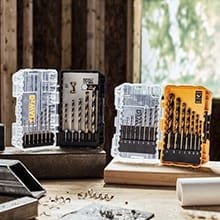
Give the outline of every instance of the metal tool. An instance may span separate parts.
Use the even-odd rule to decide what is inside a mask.
[[[181,138],[180,143],[180,149],[184,148],[183,147],[183,141],[185,126],[185,120],[186,116],[185,118],[186,114],[186,103],[183,103],[182,106],[181,121],[181,136],[180,140]]]
[[[85,135],[86,139],[88,138],[89,124],[88,125],[89,121],[88,123],[89,117],[89,94],[88,90],[85,94],[85,118],[84,123],[85,131]]]
[[[75,102],[76,101],[72,100],[72,107],[71,122],[71,139],[73,143],[74,139],[74,127],[75,117],[74,119],[75,115]]]
[[[96,129],[96,87],[93,87],[92,92],[92,105],[91,109],[92,107],[91,112],[91,131],[93,135],[94,136]]]
[[[173,117],[174,105],[174,101],[175,97],[173,93],[171,93],[170,95],[169,93],[168,106],[168,122],[167,137],[167,148],[169,149],[171,146],[171,136],[173,129]]]
[[[181,102],[180,98],[177,98],[176,100],[175,115],[174,130],[174,149],[178,148],[177,147],[177,140],[179,128],[180,123],[179,125],[180,112],[180,108]]]
[[[193,138],[195,131],[194,124],[195,126],[195,120],[194,122],[195,118],[195,111],[192,111],[191,120],[191,124],[190,139],[190,150],[196,150],[194,145],[194,149],[193,146]]]
[[[158,108],[156,105],[154,108],[154,118],[153,133],[153,141],[156,141],[157,130],[158,118]]]
[[[190,123],[191,113],[191,109],[189,108],[187,109],[186,118],[186,131],[185,146],[185,150],[189,149],[188,148],[188,138],[190,130]]]
[[[149,117],[148,130],[148,141],[152,140],[151,139],[151,131],[152,123],[153,119],[152,121],[153,115],[153,113],[152,108],[149,108]]]
[[[82,100],[80,97],[78,100],[78,141],[82,140],[81,139],[81,132],[82,126],[81,128],[82,120]]]

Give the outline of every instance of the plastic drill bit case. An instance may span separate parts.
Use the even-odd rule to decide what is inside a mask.
[[[12,139],[12,144],[17,147],[22,148],[33,148],[51,145],[68,146],[99,147],[104,141],[104,84],[105,80],[104,76],[97,71],[84,71],[66,70],[62,71],[58,74],[56,70],[30,69],[24,69],[17,72],[13,75],[13,96],[16,97],[16,123],[13,123],[12,130],[13,130]]]
[[[105,79],[103,75],[97,71],[73,70],[64,70],[60,72],[60,97],[59,116],[60,114],[59,138],[58,142],[60,146],[78,146],[97,147],[104,143],[104,85]]]
[[[57,107],[59,98],[57,88],[58,75],[56,70],[50,69],[23,69],[13,74],[13,95],[16,99],[16,105],[15,109],[16,121],[12,126],[12,145],[21,148],[26,148],[44,146],[56,146],[56,134],[58,123],[58,116]]]
[[[115,88],[115,106],[117,111],[117,115],[115,118],[115,125],[116,131],[113,137],[112,144],[111,153],[113,157],[123,158],[148,159],[158,159],[158,152],[157,148],[158,136],[158,132],[160,112],[161,89],[158,85],[136,84],[125,83]]]
[[[164,93],[164,98],[162,105],[164,112],[163,118],[161,120],[161,128],[163,135],[162,140],[160,145],[161,149],[161,162],[165,165],[170,165],[192,167],[198,167],[209,160],[209,135],[210,125],[211,105],[212,95],[210,91],[204,87],[200,86],[174,85],[166,85]]]

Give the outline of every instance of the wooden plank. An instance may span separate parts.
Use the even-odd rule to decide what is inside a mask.
[[[11,124],[14,119],[14,102],[12,98],[12,74],[16,71],[17,67],[17,1],[11,0],[2,0],[1,3],[1,32],[0,30],[1,36],[1,118],[2,122],[6,124],[6,145],[10,145],[11,141]]]
[[[0,203],[0,220],[12,220],[32,219],[38,216],[38,200],[30,197],[22,197],[20,198],[11,198],[9,201],[3,202]],[[0,199],[1,201],[1,197]]]
[[[104,37],[105,25],[104,27],[105,19],[105,1],[99,0],[92,0],[87,2],[87,12],[88,10],[87,18],[87,68],[90,69],[95,69],[104,72]]]
[[[142,16],[142,7],[143,3],[142,0],[135,0],[133,1],[134,7],[134,13],[133,34],[133,82],[136,83],[140,82],[141,78],[140,77],[141,71],[140,73],[141,67],[141,34]]]
[[[87,41],[87,68],[90,69],[95,69],[96,67],[96,60],[97,56],[96,51],[97,53],[96,46],[96,36],[97,32],[96,25],[96,15],[97,11],[96,4],[96,0],[90,0],[88,1],[87,2]]]
[[[87,46],[87,0],[74,0],[74,4],[72,4],[72,68],[75,69],[86,69]]]
[[[33,0],[23,0],[23,67],[32,68],[33,66]]]
[[[133,0],[128,0],[127,3],[127,61],[126,59],[127,64],[126,69],[127,69],[126,74],[126,81],[129,82],[133,82],[133,21],[134,23],[133,16],[133,8],[134,10],[133,4]]]
[[[154,165],[137,163],[124,163],[117,160],[113,159],[105,169],[104,174],[104,179],[105,183],[110,184],[125,184],[144,185],[167,186],[175,186],[177,178],[183,177],[198,177],[219,176],[212,171],[210,167],[215,165],[211,163],[211,162],[198,169],[183,168],[163,166],[159,165],[159,163]]]
[[[114,97],[114,87],[126,81],[126,77],[127,47],[126,48],[127,42],[126,38],[127,32],[127,0],[120,0],[122,1],[114,0],[106,0],[105,3],[105,61],[105,65],[106,85],[106,91],[108,91],[108,95],[106,95],[105,104],[105,141],[106,149],[108,157],[107,160],[110,160],[110,149],[113,135],[114,131],[114,118],[115,114]]]
[[[36,1],[33,1],[33,9],[34,13],[33,18],[33,43],[34,47],[33,58],[33,66],[40,68],[55,68],[60,69],[61,65],[61,7],[61,1],[47,0],[40,0]]]
[[[61,31],[61,68],[65,69],[69,69],[71,68],[72,56],[72,0],[62,0],[61,7],[62,7],[61,16],[62,20]]]
[[[0,153],[0,159],[13,159],[20,160],[32,173],[35,177],[43,179],[48,179],[55,178],[57,179],[62,178],[99,177],[103,177],[103,171],[106,164],[106,153],[100,148],[96,149],[82,148],[84,149],[76,148],[50,148],[46,150],[36,150],[22,151],[17,149],[13,147],[8,147],[5,152]]]

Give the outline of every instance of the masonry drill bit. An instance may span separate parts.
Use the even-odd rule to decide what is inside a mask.
[[[169,96],[168,103],[168,123],[167,136],[168,134],[167,141],[167,147],[169,150],[170,146],[171,138],[171,134],[173,130],[173,113],[174,103],[174,99],[175,97],[173,93],[172,92]]]
[[[91,131],[94,136],[96,129],[96,88],[94,85],[92,92],[92,102],[91,117]]]
[[[186,103],[183,103],[182,106],[181,121],[181,134],[180,149],[184,148],[183,147],[183,139],[184,133],[185,123],[186,109]]]
[[[179,127],[180,110],[180,106],[181,102],[180,98],[177,98],[176,101],[175,116],[174,131],[174,149],[178,148],[177,147],[177,139]]]
[[[82,116],[82,100],[80,97],[78,100],[78,135],[79,133],[78,141],[82,140],[81,139],[81,130]]]
[[[186,118],[186,137],[185,146],[185,150],[189,149],[188,148],[188,139],[190,128],[190,122],[191,110],[192,109],[188,108]]]
[[[85,119],[84,124],[85,122],[84,127],[85,125],[85,130],[86,140],[88,137],[87,138],[88,132],[88,127],[89,113],[89,93],[88,90],[85,94]]]
[[[74,121],[75,113],[75,102],[76,101],[72,100],[72,107],[71,122],[71,139],[73,143],[74,139],[74,125],[75,119]]]
[[[190,134],[190,150],[193,150],[193,145],[192,147],[193,143],[193,136],[195,132],[195,128],[194,127],[195,123],[194,119],[195,121],[195,111],[192,111],[191,122],[191,127],[190,131],[191,129]],[[195,146],[194,147],[195,149]]]

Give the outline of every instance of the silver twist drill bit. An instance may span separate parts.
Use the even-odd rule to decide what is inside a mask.
[[[80,97],[78,100],[78,135],[79,133],[78,141],[80,141],[81,137],[81,130],[82,116],[82,101]]]
[[[88,127],[89,113],[89,92],[87,91],[85,95],[85,119],[84,124],[85,122],[84,126],[85,124],[85,132],[86,136],[88,133]]]
[[[147,120],[147,110],[145,107],[144,112],[144,130],[143,139],[145,142],[146,138],[146,134]]]
[[[154,128],[153,137],[153,141],[156,141],[157,131],[158,117],[158,108],[156,105],[154,108]]]
[[[93,87],[92,94],[92,102],[91,117],[91,131],[93,135],[95,134],[96,130],[96,87]]]
[[[74,137],[74,125],[75,119],[74,121],[75,113],[75,102],[76,101],[72,100],[72,107],[71,122],[71,139],[73,143]]]
[[[188,148],[188,137],[190,129],[190,122],[191,110],[192,109],[188,108],[186,118],[186,135],[185,150],[189,149]]]
[[[148,141],[152,140],[151,139],[151,134],[152,120],[152,114],[153,116],[152,108],[150,108],[149,111],[149,123],[148,136]]]

